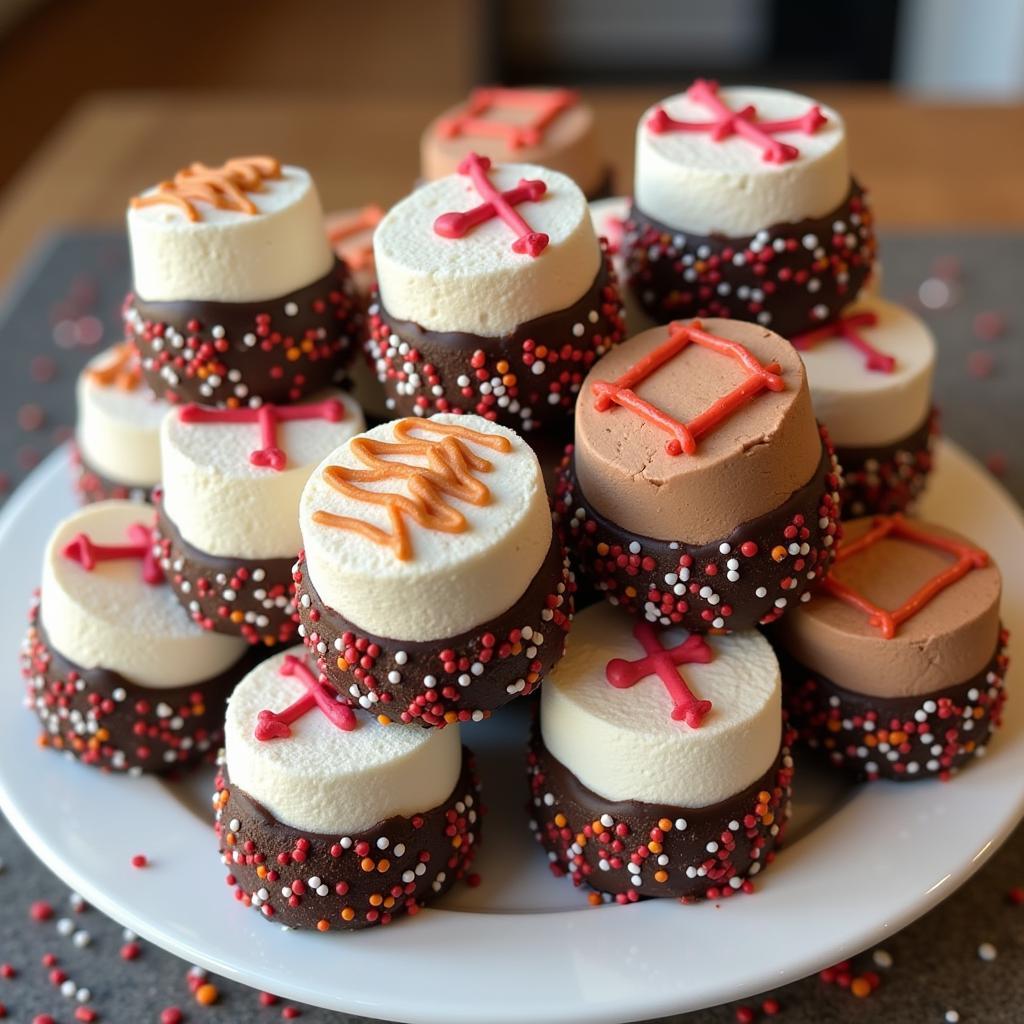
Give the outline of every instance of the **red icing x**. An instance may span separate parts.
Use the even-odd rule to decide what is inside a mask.
[[[268,467],[276,471],[282,471],[287,465],[287,454],[277,446],[277,423],[321,419],[331,422],[340,422],[345,416],[345,407],[339,399],[328,399],[318,403],[289,406],[277,406],[267,402],[256,409],[211,409],[192,404],[186,404],[179,409],[179,421],[188,424],[226,423],[236,424],[258,423],[261,431],[261,447],[250,452],[250,464],[259,467]]]
[[[823,582],[824,588],[836,597],[867,613],[869,625],[878,628],[886,639],[894,638],[898,627],[918,612],[942,591],[976,568],[983,568],[989,564],[989,557],[986,552],[967,543],[929,532],[923,526],[912,523],[899,514],[888,516],[875,516],[871,529],[854,541],[841,545],[836,556],[835,568],[845,561],[887,537],[895,537],[920,543],[956,556],[956,560],[949,567],[926,582],[897,609],[890,610],[880,608],[837,578],[834,571]]]
[[[737,342],[704,332],[698,319],[687,324],[675,322],[670,325],[668,339],[628,369],[615,381],[595,381],[591,388],[596,397],[595,409],[600,412],[607,411],[614,404],[630,410],[650,424],[672,435],[665,447],[668,455],[695,454],[697,447],[697,439],[712,430],[748,401],[766,389],[777,393],[785,388],[777,362],[764,366],[743,346]],[[677,355],[692,342],[736,360],[748,373],[747,378],[731,392],[713,402],[710,407],[686,423],[682,423],[638,396],[633,389],[663,365]]]
[[[438,133],[444,138],[471,135],[504,139],[511,150],[541,144],[546,127],[564,110],[574,105],[578,99],[577,93],[567,89],[547,90],[533,90],[491,87],[474,89],[463,109],[456,114],[439,122]],[[534,117],[528,122],[509,122],[486,117],[490,112],[502,108],[533,110]]]
[[[123,545],[98,545],[84,532],[76,534],[62,549],[62,556],[78,563],[88,572],[92,572],[99,562],[127,559],[137,559],[141,560],[142,578],[147,584],[156,585],[165,581],[154,551],[150,528],[141,523],[134,523],[129,526],[126,532],[130,543]]]
[[[295,678],[307,691],[283,711],[260,710],[253,735],[260,742],[290,737],[292,724],[316,706],[337,729],[344,731],[353,731],[357,723],[352,709],[339,701],[338,696],[327,685],[320,682],[302,661],[291,655],[285,655],[279,671],[279,675]]]
[[[712,660],[713,651],[701,636],[692,633],[686,640],[672,648],[662,647],[659,633],[651,623],[639,620],[634,627],[634,636],[644,649],[646,656],[633,662],[618,658],[609,661],[606,667],[606,679],[610,685],[622,689],[631,687],[644,677],[655,673],[665,686],[673,701],[672,719],[685,721],[691,728],[699,728],[703,718],[713,706],[710,701],[697,699],[690,690],[678,668],[679,664],[694,663],[706,664]]]
[[[538,179],[521,179],[516,187],[503,193],[498,191],[489,180],[487,173],[491,166],[490,159],[471,152],[459,166],[459,173],[470,177],[484,202],[468,211],[443,213],[434,222],[434,233],[447,238],[461,238],[475,227],[498,215],[517,235],[511,250],[536,258],[548,245],[549,235],[535,231],[515,209],[517,204],[527,201],[538,201],[547,191],[546,183]]]
[[[709,122],[686,122],[674,119],[661,107],[656,108],[648,121],[648,128],[656,134],[671,132],[706,132],[714,142],[721,141],[733,135],[738,135],[760,148],[764,162],[780,164],[795,160],[799,155],[799,149],[774,138],[775,133],[800,132],[811,135],[828,120],[817,105],[811,106],[803,115],[791,119],[775,121],[756,121],[756,107],[749,105],[738,111],[731,110],[718,95],[718,83],[698,78],[685,93],[689,99],[709,110],[715,119]]]
[[[880,351],[858,332],[858,328],[876,326],[878,322],[877,314],[873,312],[864,312],[844,317],[822,327],[795,336],[791,340],[795,348],[802,351],[809,350],[821,341],[836,337],[844,339],[865,356],[865,365],[868,370],[890,373],[895,369],[896,361],[894,357]]]

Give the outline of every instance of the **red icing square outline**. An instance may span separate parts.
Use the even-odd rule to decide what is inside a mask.
[[[474,135],[478,137],[503,139],[511,150],[538,145],[543,139],[543,132],[557,116],[577,103],[579,94],[570,89],[530,90],[496,87],[482,87],[472,92],[463,110],[439,122],[437,131],[442,138],[453,138],[463,135]],[[535,110],[535,116],[531,121],[520,124],[485,119],[483,115],[503,108]]]
[[[666,341],[645,356],[614,381],[594,381],[592,391],[596,397],[595,408],[598,412],[606,411],[614,404],[630,410],[650,424],[670,434],[665,448],[668,455],[695,454],[697,447],[697,439],[711,431],[740,407],[765,390],[779,392],[785,389],[778,363],[763,365],[740,343],[703,331],[701,320],[693,320],[686,324],[677,321],[669,325],[669,335]],[[693,342],[732,359],[748,372],[747,378],[732,391],[716,400],[704,411],[684,424],[637,395],[634,388]]]
[[[856,540],[840,546],[836,555],[836,566],[889,536],[913,541],[955,555],[957,560],[946,569],[927,581],[897,609],[882,609],[846,584],[835,578],[834,572],[824,580],[823,587],[832,595],[861,610],[868,616],[868,624],[879,629],[885,639],[893,639],[898,627],[927,605],[938,594],[976,568],[986,567],[990,560],[986,552],[970,544],[932,533],[920,526],[913,525],[900,514],[874,517],[872,528]]]

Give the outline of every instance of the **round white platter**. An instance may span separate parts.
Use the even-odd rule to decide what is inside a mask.
[[[1006,722],[984,758],[949,783],[852,785],[798,757],[795,812],[787,844],[752,896],[688,907],[669,900],[589,907],[584,894],[549,873],[545,855],[528,834],[523,753],[529,710],[515,706],[463,734],[479,756],[487,808],[478,887],[459,886],[438,907],[386,928],[351,934],[287,932],[233,901],[218,857],[208,809],[213,771],[204,769],[182,784],[106,775],[36,747],[37,720],[20,706],[23,686],[16,665],[30,593],[37,584],[44,542],[55,523],[74,508],[65,449],[49,457],[11,499],[0,518],[0,562],[5,568],[7,609],[0,621],[0,651],[6,652],[6,710],[0,718],[0,806],[34,852],[88,901],[147,940],[214,972],[290,999],[373,1017],[428,1024],[631,1021],[709,1006],[784,984],[860,951],[927,911],[970,877],[1024,816],[1024,696],[1014,695],[1024,671],[1011,668]],[[921,514],[966,533],[990,549],[1005,574],[1004,621],[1018,638],[1024,635],[1024,522],[1019,508],[995,481],[958,447],[946,441]],[[132,870],[129,858],[141,851],[152,861],[148,870]]]

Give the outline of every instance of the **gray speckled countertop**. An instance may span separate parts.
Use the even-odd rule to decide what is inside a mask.
[[[219,992],[216,1005],[199,1005],[190,989],[188,964],[141,942],[134,960],[121,956],[127,941],[120,927],[91,908],[74,910],[68,889],[33,856],[7,823],[0,818],[0,1002],[9,1020],[27,1024],[47,1013],[59,1024],[88,1019],[88,1009],[110,1024],[158,1022],[165,1007],[180,1007],[183,1021],[211,1024],[288,1019],[293,1010],[310,1023],[366,1020],[278,1002],[265,1006],[257,992],[221,979],[209,979]],[[1024,492],[1024,235],[883,235],[884,294],[919,309],[936,332],[941,352],[935,389],[946,433],[995,470],[1019,501]],[[923,1024],[958,1019],[964,1023],[1024,1021],[1024,908],[1010,894],[1024,883],[1024,831],[1019,830],[975,878],[938,908],[888,941],[882,951],[868,951],[851,964],[854,978],[875,971],[881,982],[868,998],[856,998],[846,987],[811,977],[769,995],[779,1003],[779,1019],[794,1024],[883,1020],[897,1024]],[[118,340],[118,311],[127,280],[127,251],[119,231],[55,235],[38,248],[0,307],[0,501],[42,455],[69,436],[74,416],[74,380],[78,369],[98,347]],[[671,1019],[679,1023],[771,1019],[761,998]],[[29,911],[35,901],[45,901],[55,909],[51,919],[36,922]],[[8,613],[22,615],[27,595],[10,595]],[[58,967],[43,966],[47,953],[57,957]],[[9,672],[14,673],[15,652],[8,652]],[[913,865],[893,865],[893,870],[913,871]]]

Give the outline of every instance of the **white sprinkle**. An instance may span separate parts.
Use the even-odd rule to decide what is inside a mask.
[[[980,959],[986,962],[992,962],[997,958],[998,952],[994,944],[987,942],[982,942],[977,949],[977,954]]]
[[[873,953],[873,961],[878,968],[887,969],[893,966],[893,959],[890,953],[884,949],[878,948]]]
[[[298,311],[298,305],[294,302],[289,302],[285,304],[284,309],[285,314],[289,316],[293,316],[297,315]]]
[[[81,930],[74,933],[72,940],[73,945],[78,948],[85,948],[92,942],[90,932],[83,930]]]

